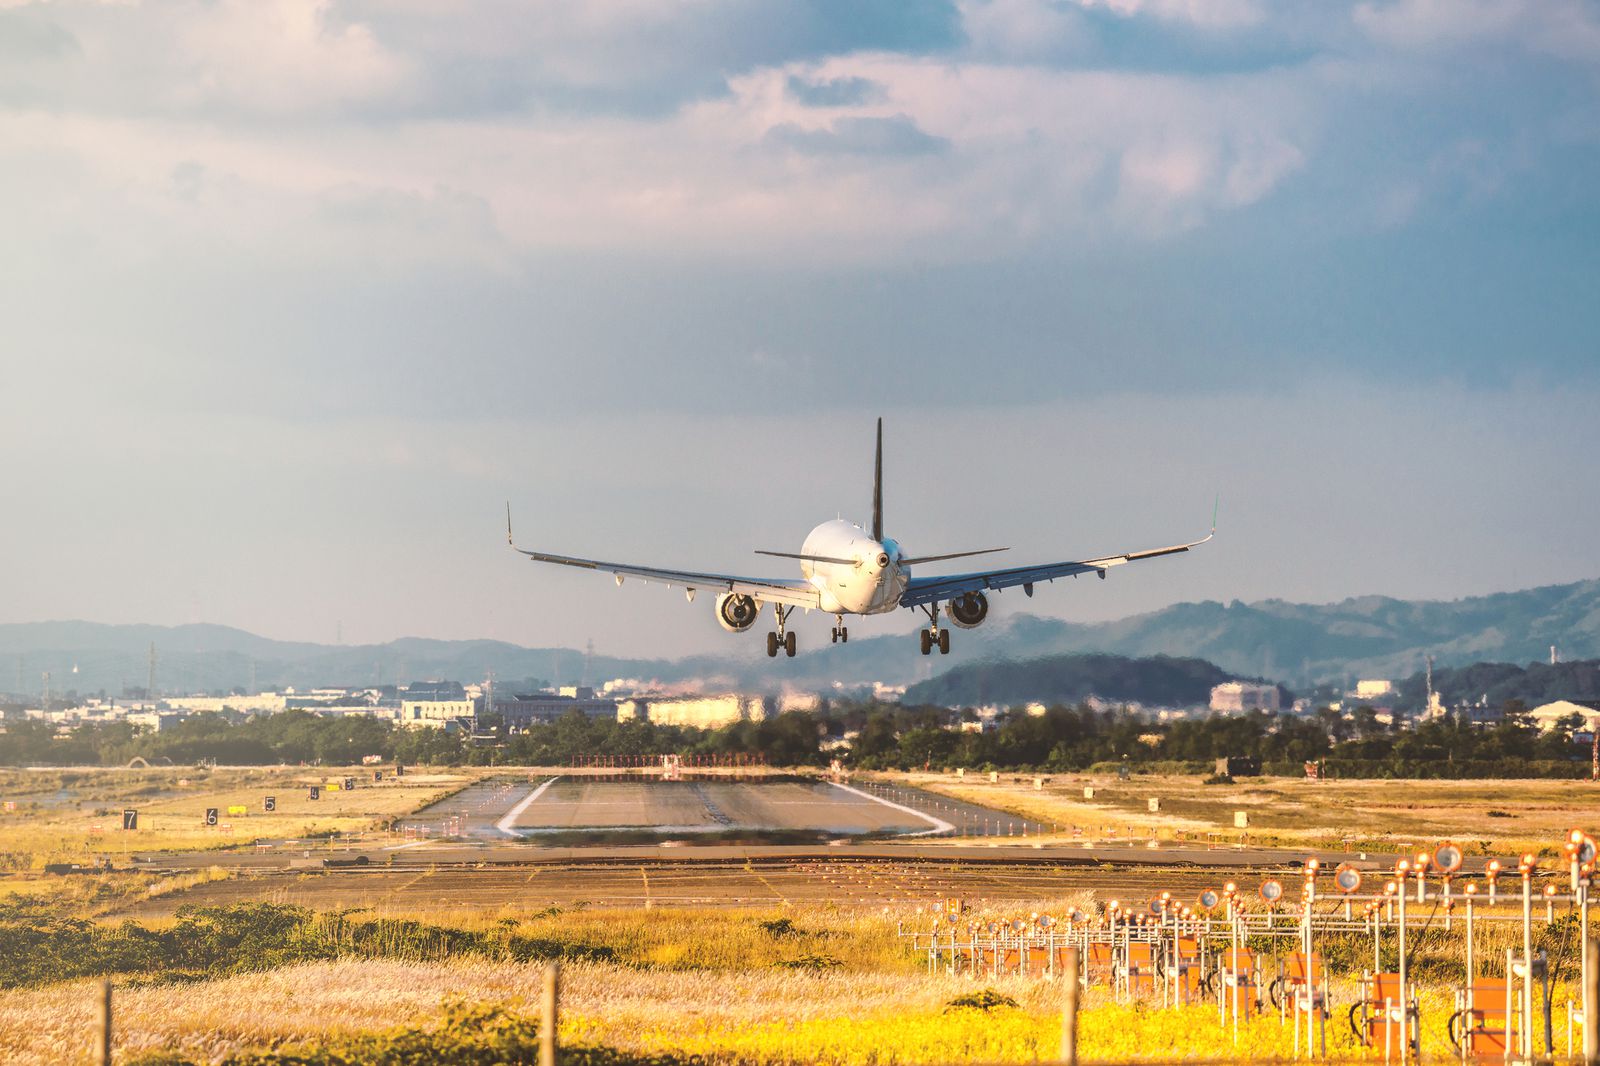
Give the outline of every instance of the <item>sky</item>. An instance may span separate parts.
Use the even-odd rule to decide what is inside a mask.
[[[1119,617],[1190,599],[1331,601],[1368,593],[1442,599],[1599,576],[1600,332],[1600,6],[1588,0],[1379,0],[1307,4],[1238,0],[544,0],[67,0],[0,6],[0,621],[217,622],[284,639],[366,643],[408,635],[574,645],[627,656],[758,650],[758,638],[723,634],[706,599],[523,562],[503,542],[507,501],[521,542],[560,553],[727,572],[789,575],[752,549],[793,550],[817,521],[868,518],[873,419],[885,417],[887,527],[915,554],[1007,545],[1012,563],[1098,556],[1203,536],[1220,496],[1218,538],[1198,552],[1047,590],[1025,609],[1078,620]],[[852,632],[913,631],[903,611]],[[815,646],[832,621],[815,615],[797,628]]]

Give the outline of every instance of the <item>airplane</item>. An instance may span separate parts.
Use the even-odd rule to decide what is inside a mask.
[[[923,610],[930,625],[920,632],[920,650],[926,657],[936,646],[942,656],[950,651],[950,632],[939,625],[940,604],[953,626],[974,629],[986,619],[989,608],[985,592],[1019,586],[1031,598],[1038,583],[1095,572],[1102,580],[1112,566],[1190,551],[1215,536],[1215,510],[1211,532],[1202,539],[1177,545],[1096,558],[938,576],[913,576],[911,566],[1008,551],[1000,548],[908,557],[899,542],[884,535],[882,488],[882,418],[878,419],[870,532],[842,518],[822,523],[809,532],[799,552],[755,551],[760,555],[799,561],[800,579],[748,577],[667,569],[586,559],[520,548],[513,537],[509,502],[507,506],[507,540],[513,549],[535,561],[611,573],[619,587],[627,576],[684,587],[691,603],[699,589],[716,590],[715,617],[724,630],[741,633],[753,628],[765,604],[773,607],[775,628],[767,633],[767,656],[796,656],[796,635],[785,623],[795,608],[825,611],[835,616],[833,643],[849,641],[845,615],[877,615],[903,608]]]

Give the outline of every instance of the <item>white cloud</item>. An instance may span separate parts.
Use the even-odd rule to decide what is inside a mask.
[[[1185,23],[1208,29],[1229,29],[1255,25],[1263,21],[1265,16],[1257,0],[1075,0],[1082,8],[1103,8],[1124,17],[1148,16],[1163,20]]]

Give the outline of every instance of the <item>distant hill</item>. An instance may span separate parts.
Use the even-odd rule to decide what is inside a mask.
[[[770,689],[785,685],[824,690],[870,683],[910,684],[928,680],[937,672],[989,661],[1094,653],[1140,658],[1160,655],[1204,660],[1233,675],[1282,679],[1292,688],[1354,676],[1406,678],[1417,672],[1430,652],[1441,669],[1482,662],[1528,663],[1546,660],[1552,643],[1569,659],[1600,659],[1600,579],[1446,602],[1364,597],[1324,606],[1281,601],[1186,603],[1108,623],[1080,624],[1010,612],[1027,601],[1015,595],[995,596],[989,622],[977,630],[956,632],[950,656],[918,655],[911,612],[856,624],[849,644],[808,643],[820,639],[816,629],[803,631],[799,657],[767,659],[758,631],[727,637],[727,653],[678,659],[597,656],[588,664],[591,681],[618,676]],[[468,681],[493,673],[507,684],[534,677],[574,683],[583,673],[582,653],[570,648],[527,648],[497,641],[443,641],[409,638],[378,645],[338,646],[268,640],[224,625],[108,625],[70,621],[0,625],[0,691],[17,687],[37,695],[43,671],[51,671],[53,691],[115,692],[145,683],[149,644],[158,647],[157,688],[165,693],[228,689],[255,681],[260,686],[358,685],[442,677]],[[903,628],[892,635],[870,637],[866,634],[889,623]]]
[[[1600,658],[1551,664],[1535,662],[1524,665],[1509,663],[1477,663],[1466,667],[1435,669],[1433,679],[1434,688],[1446,706],[1480,703],[1496,708],[1512,700],[1519,700],[1529,708],[1560,699],[1600,700]],[[1416,712],[1426,705],[1426,677],[1421,671],[1400,682],[1395,703],[1400,709]]]
[[[989,661],[959,666],[907,689],[904,703],[949,706],[1013,705],[1030,702],[1071,704],[1093,696],[1108,700],[1169,707],[1185,707],[1207,704],[1211,687],[1233,678],[1227,673],[1205,660],[1159,656],[1137,659],[1101,654],[1057,655],[1025,661]]]

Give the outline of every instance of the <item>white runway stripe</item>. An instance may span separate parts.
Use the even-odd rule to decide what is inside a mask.
[[[893,802],[838,782],[830,782],[835,787],[895,809],[912,815],[930,824],[934,828],[916,833],[904,834],[908,836],[919,836],[943,833],[953,833],[955,828],[953,824],[907,806]]]
[[[520,837],[521,833],[512,827],[519,816],[552,785],[559,777],[552,777],[533,790],[496,823],[496,828],[508,835]]]

